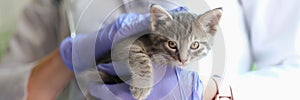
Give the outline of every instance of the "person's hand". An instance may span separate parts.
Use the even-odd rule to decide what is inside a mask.
[[[97,37],[93,37],[96,35],[91,33],[89,34],[80,34],[75,37],[76,38],[69,37],[63,40],[60,46],[60,51],[63,61],[70,70],[74,71],[73,65],[72,54],[73,49],[75,49],[74,44],[74,40],[76,39],[76,41],[83,42],[80,44],[95,44],[95,53],[94,57],[97,59],[106,53],[111,49],[112,43],[114,41],[119,40],[123,38],[125,38],[148,28],[148,23],[147,16],[142,14],[124,14],[119,17],[115,22],[104,27],[97,33]],[[119,34],[118,38],[114,38],[116,34]],[[95,41],[91,41],[91,40],[96,38],[96,40]],[[86,46],[82,45],[81,45],[83,49]],[[76,54],[77,53],[73,53],[73,55]]]
[[[216,96],[219,98],[215,98],[215,100],[232,100],[230,98],[226,97],[218,97],[220,96],[218,95]]]
[[[232,88],[231,87],[222,77],[217,75],[212,75],[214,76],[210,78],[210,83],[208,85],[207,89],[209,89],[210,93],[209,92],[207,97],[206,95],[206,99],[209,100],[233,100]],[[212,99],[213,98],[215,99]]]
[[[203,88],[204,90],[203,84],[199,77],[197,73],[185,70],[171,66],[167,66],[155,65],[153,69],[154,75],[155,75],[154,80],[154,85],[150,94],[145,100],[167,99],[182,99],[201,100],[202,97],[203,99]],[[106,100],[106,99],[115,100],[122,99],[131,100],[135,100],[131,93],[129,89],[130,85],[128,83],[108,84],[110,85],[102,84],[98,82],[93,84],[89,86],[89,97]],[[100,64],[103,66],[97,66],[101,68],[106,68],[114,73],[113,70],[109,69],[113,66],[110,64]]]

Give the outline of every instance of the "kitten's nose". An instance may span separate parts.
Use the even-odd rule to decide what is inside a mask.
[[[187,62],[187,59],[180,59],[180,61],[183,65],[184,64]]]

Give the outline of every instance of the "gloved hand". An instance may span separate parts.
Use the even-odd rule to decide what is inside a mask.
[[[112,43],[114,40],[118,40],[122,39],[146,29],[148,26],[149,20],[147,20],[147,16],[140,14],[124,14],[126,15],[121,15],[116,21],[111,24],[104,27],[97,33],[97,37],[95,42],[95,58],[97,59],[106,53],[111,49]],[[65,64],[70,70],[74,71],[72,56],[72,52],[75,47],[73,47],[74,45],[74,40],[81,42],[85,42],[89,43],[91,42],[86,42],[94,38],[95,35],[91,33],[92,34],[80,34],[75,37],[76,38],[68,37],[63,40],[60,46],[60,51],[62,59]],[[119,34],[118,39],[114,38],[117,33]],[[84,48],[84,45],[81,46]]]
[[[167,100],[203,100],[203,96],[204,90],[203,84],[198,75],[196,72],[189,71],[180,69],[173,66],[166,66],[154,65],[154,85],[150,94],[146,99],[147,100],[156,100],[160,99]],[[131,93],[129,89],[129,84],[125,83],[116,84],[110,85],[104,84],[94,83],[89,85],[89,94],[94,98],[101,100],[135,100]],[[100,68],[111,68],[111,64],[101,64]]]

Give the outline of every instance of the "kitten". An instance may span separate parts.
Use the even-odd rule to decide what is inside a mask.
[[[191,62],[196,61],[205,56],[210,50],[212,46],[213,38],[217,30],[217,26],[219,22],[221,15],[221,9],[214,9],[207,12],[201,15],[192,14],[192,13],[184,11],[180,12],[172,13],[157,5],[152,5],[150,9],[150,28],[147,32],[152,32],[149,34],[145,34],[140,37],[136,36],[129,37],[118,44],[112,49],[111,58],[107,57],[98,62],[99,63],[109,62],[114,61],[123,61],[122,66],[128,67],[129,72],[130,74],[129,78],[125,79],[124,81],[119,78],[118,76],[112,76],[105,72],[100,70],[99,72],[105,84],[111,84],[123,82],[131,78],[130,85],[130,90],[134,98],[139,100],[146,99],[150,93],[152,88],[153,82],[153,64],[178,66],[183,66]],[[136,39],[134,38],[139,37]]]

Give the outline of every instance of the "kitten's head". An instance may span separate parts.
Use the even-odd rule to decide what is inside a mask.
[[[165,39],[161,48],[164,48],[165,57],[169,61],[174,64],[180,65],[184,65],[199,59],[203,57],[208,53],[212,46],[213,38],[215,35],[220,18],[222,14],[220,9],[215,9],[208,11],[202,15],[198,15],[187,12],[181,12],[171,13],[161,7],[157,5],[152,5],[150,11],[150,16],[151,32],[162,35],[161,39]]]

